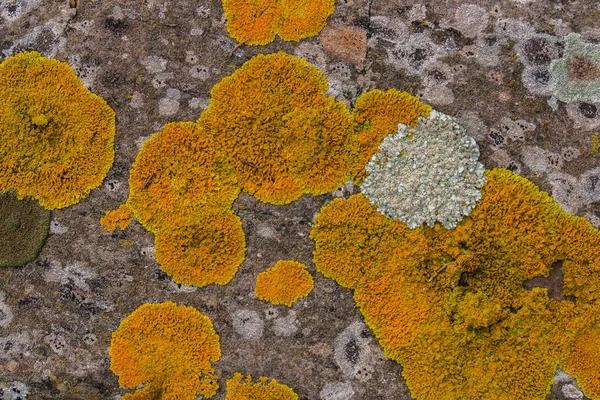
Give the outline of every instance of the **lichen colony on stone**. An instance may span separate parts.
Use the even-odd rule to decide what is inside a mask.
[[[477,161],[479,157],[479,149],[474,140],[451,117],[432,110],[428,118],[419,118],[419,123],[413,128],[400,124],[397,133],[386,137],[380,147],[380,152],[374,155],[365,168],[369,174],[361,186],[361,190],[370,201],[378,206],[378,210],[388,217],[398,219],[406,223],[409,228],[415,228],[425,223],[432,228],[436,221],[450,229],[472,211],[476,203],[481,197],[480,189],[485,182],[483,165]]]
[[[223,7],[227,23],[227,31],[235,39],[250,45],[263,45],[273,41],[277,35],[286,41],[298,41],[304,38],[317,35],[326,25],[326,20],[334,11],[334,0],[223,0]]]
[[[248,375],[245,379],[241,373],[236,372],[232,378],[228,380],[226,384],[227,388],[227,392],[225,400],[298,400],[298,395],[289,386],[280,383],[273,379],[263,376],[260,377],[256,383],[252,383],[252,377]]]
[[[36,52],[23,52],[9,58],[0,64],[0,191],[15,189],[19,198],[33,197],[46,209],[62,208],[76,203],[87,196],[91,190],[100,185],[112,165],[114,157],[115,114],[103,99],[87,90],[69,65],[60,61],[44,57]]]
[[[384,349],[386,356],[400,363],[412,397],[419,400],[460,399],[497,400],[546,399],[557,366],[574,376],[588,397],[600,394],[600,363],[596,362],[600,345],[597,336],[600,324],[598,300],[600,296],[600,233],[584,219],[561,211],[559,205],[532,183],[506,170],[495,169],[486,172],[487,181],[482,189],[482,197],[471,214],[458,223],[456,229],[446,229],[437,224],[432,228],[425,226],[410,230],[404,223],[386,218],[361,194],[333,201],[322,209],[311,232],[316,244],[314,259],[317,270],[354,291],[354,300]],[[534,277],[548,276],[551,264],[563,259],[564,285],[562,295],[576,297],[576,302],[551,298],[547,289],[536,287],[528,291],[522,283]]]
[[[219,386],[211,363],[219,360],[221,356],[219,337],[215,331],[211,320],[193,307],[177,305],[171,302],[157,304],[147,303],[142,305],[121,322],[118,328],[112,335],[109,353],[111,359],[110,368],[119,378],[120,387],[134,389],[143,384],[142,388],[133,393],[124,394],[123,399],[149,400],[153,399],[194,400],[200,395],[209,398],[215,394]]]

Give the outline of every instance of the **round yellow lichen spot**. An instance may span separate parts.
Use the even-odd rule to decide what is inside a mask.
[[[314,287],[314,282],[312,277],[307,270],[305,265],[299,262],[290,260],[280,260],[272,267],[258,274],[256,281],[255,293],[258,298],[276,304],[283,304],[289,307],[297,300],[308,295]]]
[[[238,41],[250,45],[263,45],[272,42],[275,38],[281,23],[281,19],[282,11],[279,0],[223,0],[223,5],[225,16],[227,21],[226,26],[229,35]]]
[[[305,38],[318,35],[321,30],[326,26],[326,21],[329,16],[333,14],[335,0],[283,0],[282,17],[280,28],[277,33],[284,41],[299,41]]]
[[[114,210],[110,210],[106,211],[105,216],[100,219],[100,223],[106,231],[112,232],[118,227],[119,229],[124,230],[128,227],[132,220],[132,211],[126,204],[122,204],[118,209]]]
[[[174,282],[182,284],[200,287],[212,284],[224,285],[229,283],[237,271],[245,256],[246,248],[245,238],[240,218],[232,213],[226,213],[214,216],[207,216],[200,220],[198,225],[182,226],[175,230],[155,234],[156,250],[156,261],[160,264],[163,271],[172,277]]]
[[[143,226],[154,233],[173,230],[180,226],[198,224],[204,216],[218,214],[229,210],[240,190],[233,172],[225,156],[217,152],[209,139],[199,127],[192,122],[178,122],[165,125],[163,130],[155,134],[145,142],[132,167],[129,180],[130,192],[127,203]]]
[[[379,146],[385,137],[393,133],[397,132],[399,123],[415,127],[419,117],[427,117],[432,109],[428,104],[423,103],[417,98],[407,93],[392,89],[386,92],[376,89],[365,93],[358,97],[354,105],[353,114],[358,134],[358,140],[360,149],[359,156],[356,166],[356,175],[354,179],[355,183],[360,184],[366,178],[367,174],[364,167],[370,159],[378,150]]]
[[[223,0],[223,8],[227,22],[226,27],[230,36],[240,42],[251,45],[262,45],[272,42],[277,34],[285,41],[298,41],[304,38],[317,35],[325,26],[327,18],[334,12],[334,0]]]
[[[115,114],[103,99],[87,90],[69,65],[60,61],[43,57],[38,52],[24,52],[9,58],[0,64],[0,191],[15,189],[19,198],[33,197],[46,209],[62,208],[76,203],[87,196],[91,190],[99,186],[113,163],[114,157]]]
[[[255,56],[232,75],[224,79],[212,88],[209,108],[200,117],[198,122],[212,139],[220,153],[228,154],[240,184],[244,190],[262,201],[280,205],[289,203],[299,198],[303,193],[317,195],[336,190],[350,178],[357,148],[356,137],[351,125],[351,116],[342,103],[326,97],[327,84],[324,74],[304,60],[284,53]]]
[[[221,356],[219,338],[210,319],[191,306],[179,306],[172,302],[156,304],[147,303],[142,305],[121,322],[118,328],[112,335],[109,353],[111,359],[110,368],[119,378],[120,387],[133,389],[141,385],[145,386],[131,394],[126,394],[122,399],[149,399],[194,400],[200,395],[209,398],[215,394],[219,386],[211,363],[219,360]]]
[[[270,379],[261,375],[257,383],[252,383],[252,377],[248,375],[245,379],[241,373],[236,372],[233,377],[226,382],[227,391],[225,400],[298,400],[298,396],[291,388],[284,384],[279,383],[274,379]]]

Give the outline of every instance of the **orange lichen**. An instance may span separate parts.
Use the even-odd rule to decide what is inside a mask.
[[[227,23],[227,30],[232,38],[250,45],[263,45],[273,41],[278,34],[285,41],[298,41],[304,38],[317,35],[325,26],[327,18],[333,13],[335,0],[253,0],[249,1],[239,0],[223,0],[223,7]]]
[[[595,326],[589,327],[574,341],[573,349],[567,361],[567,370],[576,378],[579,385],[583,390],[587,397],[595,399],[600,397],[600,328],[596,322]],[[600,310],[596,309],[593,310],[596,316],[600,315]],[[592,325],[588,320],[587,324]]]
[[[343,104],[325,96],[327,84],[324,74],[304,60],[282,53],[259,55],[247,62],[231,76],[225,78],[211,90],[211,99],[209,107],[201,116],[198,122],[212,139],[221,154],[228,154],[242,188],[260,200],[280,205],[296,200],[304,193],[316,195],[327,193],[338,188],[349,179],[354,162],[357,145],[350,114]]]
[[[119,378],[119,385],[124,388],[136,388],[143,383],[144,387],[131,394],[124,395],[122,399],[148,399],[195,400],[199,394],[209,399],[215,394],[218,388],[217,378],[214,373],[211,363],[219,360],[221,356],[219,338],[210,319],[191,306],[179,306],[172,302],[157,304],[146,303],[142,305],[121,322],[118,328],[112,335],[109,353],[111,359],[110,368]]]
[[[367,174],[364,167],[370,159],[378,150],[379,146],[385,137],[397,131],[399,123],[413,127],[418,123],[418,118],[428,116],[432,108],[415,97],[407,93],[392,89],[386,92],[376,89],[365,93],[358,97],[354,106],[353,113],[357,132],[360,151],[356,167],[355,183],[360,184],[366,178]]]
[[[258,298],[276,304],[283,304],[289,307],[297,300],[308,295],[314,287],[314,282],[305,265],[299,262],[290,260],[280,260],[272,267],[258,274],[256,281],[255,293]]]
[[[133,215],[131,210],[126,204],[122,204],[118,209],[114,210],[110,210],[106,211],[105,216],[100,219],[100,223],[106,231],[112,232],[118,227],[119,229],[124,230],[128,227],[132,220]]]
[[[172,230],[179,226],[198,224],[204,216],[218,214],[229,210],[233,202],[238,196],[239,188],[232,170],[225,156],[215,150],[210,140],[200,127],[192,122],[167,123],[160,132],[156,133],[145,142],[132,167],[129,180],[130,192],[127,203],[143,226],[154,233]]]
[[[168,232],[157,233],[155,237],[156,247],[156,260],[161,266],[161,270],[171,276],[176,283],[201,287],[212,284],[224,285],[230,282],[244,259],[246,250],[245,239],[240,218],[232,213],[225,213],[220,215],[204,217],[197,225],[183,226]]]
[[[87,196],[91,190],[100,185],[112,165],[114,158],[115,114],[102,98],[93,94],[86,89],[68,64],[43,57],[38,52],[24,52],[9,58],[0,64],[0,191],[15,189],[19,198],[30,197],[37,199],[42,206],[48,209],[62,208],[76,203]]]
[[[587,369],[574,360],[600,356],[597,344],[590,344],[593,334],[588,334],[569,356],[573,342],[590,321],[599,319],[596,304],[600,281],[600,233],[584,220],[562,212],[557,204],[530,182],[506,170],[486,171],[487,182],[482,190],[483,196],[471,214],[458,224],[456,229],[448,230],[439,225],[409,229],[401,222],[386,219],[361,195],[335,200],[321,210],[310,236],[317,242],[314,259],[317,270],[354,290],[354,298],[366,321],[384,348],[385,354],[403,365],[403,374],[414,399],[543,399],[548,391],[557,365],[580,376],[592,393],[600,386],[600,374],[592,362]],[[548,276],[551,264],[559,260],[564,260],[565,294],[577,296],[577,304],[549,298],[546,289],[525,290],[522,282],[536,276]]]
[[[248,375],[245,379],[241,373],[236,372],[233,377],[226,382],[227,394],[224,400],[298,400],[298,396],[291,388],[284,384],[279,383],[274,379],[270,379],[261,375],[257,383],[252,383],[252,377]]]

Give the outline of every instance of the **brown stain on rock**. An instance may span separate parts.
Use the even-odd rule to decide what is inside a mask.
[[[326,26],[319,36],[319,42],[323,47],[325,52],[332,57],[340,59],[347,63],[363,66],[366,57],[367,45],[367,32],[359,27],[339,24],[334,24]]]
[[[567,68],[568,76],[569,80],[577,81],[584,80],[594,80],[600,78],[600,68],[594,60],[588,58],[581,54],[572,54],[567,61]]]

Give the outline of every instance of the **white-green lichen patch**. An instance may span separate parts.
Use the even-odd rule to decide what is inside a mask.
[[[554,61],[551,63],[553,95],[562,102],[582,102],[595,103],[600,102],[600,45],[586,42],[582,38],[580,34],[572,33],[565,38],[565,48],[563,57]]]
[[[385,216],[405,222],[409,228],[415,228],[424,224],[432,226],[439,221],[446,229],[453,229],[459,221],[470,213],[481,196],[480,190],[485,182],[484,166],[478,162],[479,149],[474,139],[467,135],[466,131],[450,117],[433,110],[428,118],[419,118],[419,123],[413,128],[400,124],[397,132],[385,138],[379,148],[380,152],[375,154],[365,168],[370,173],[361,186],[361,191]]]

